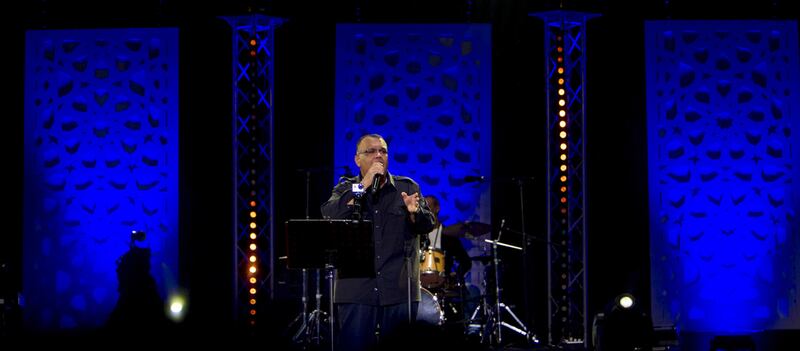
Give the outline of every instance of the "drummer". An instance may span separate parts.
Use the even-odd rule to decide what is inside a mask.
[[[444,228],[442,224],[439,220],[440,203],[437,197],[428,194],[425,198],[434,216],[434,228],[427,236],[427,247],[430,249],[436,249],[444,251],[445,255],[445,272],[451,277],[456,278],[458,282],[463,284],[465,275],[470,271],[472,265],[471,259],[465,250],[459,238],[442,234]],[[456,267],[453,266],[457,263]]]

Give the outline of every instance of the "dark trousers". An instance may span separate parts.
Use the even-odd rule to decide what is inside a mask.
[[[362,351],[367,350],[376,345],[382,337],[389,335],[400,327],[408,325],[408,312],[407,303],[403,303],[384,306],[377,306],[348,303],[346,304],[337,304],[339,341],[337,350],[346,351]],[[412,322],[416,317],[418,303],[412,302]]]

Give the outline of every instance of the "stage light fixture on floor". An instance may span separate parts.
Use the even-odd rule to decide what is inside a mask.
[[[652,344],[652,322],[648,314],[644,312],[634,295],[629,293],[624,293],[615,297],[613,301],[607,305],[604,311],[596,315],[593,323],[592,332],[593,343],[596,351],[628,351],[651,350]]]
[[[756,347],[753,338],[749,335],[720,335],[713,338],[710,343],[710,351],[756,351]]]
[[[680,350],[680,343],[677,328],[673,325],[654,325],[653,330],[653,351],[659,351]]]
[[[632,295],[626,293],[621,295],[617,297],[616,301],[618,306],[624,309],[628,309],[633,307],[635,301]]]
[[[187,309],[186,303],[186,299],[185,295],[178,293],[169,296],[169,310],[167,316],[174,322],[182,322],[186,314]]]

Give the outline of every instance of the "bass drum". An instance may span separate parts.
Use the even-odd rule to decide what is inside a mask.
[[[425,288],[421,288],[421,300],[418,305],[416,320],[424,324],[438,326],[444,324],[444,313],[440,305],[437,297]]]

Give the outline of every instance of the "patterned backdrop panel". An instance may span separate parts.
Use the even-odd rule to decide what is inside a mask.
[[[107,320],[117,301],[118,293],[117,261],[129,248],[132,230],[145,231],[145,240],[136,244],[151,249],[150,274],[155,278],[161,298],[170,289],[164,285],[177,280],[178,187],[178,29],[104,29],[100,30],[57,30],[31,31],[27,33],[25,120],[25,150],[24,273],[25,323],[34,329],[67,329],[99,326]]]
[[[389,169],[393,174],[409,176],[420,183],[423,194],[431,194],[440,198],[442,223],[449,224],[464,220],[490,222],[489,187],[487,183],[464,181],[467,176],[490,176],[491,168],[491,30],[488,24],[339,24],[337,28],[335,155],[336,177],[345,173],[358,174],[354,161],[355,143],[362,134],[373,133],[383,134],[389,145]]]
[[[797,211],[800,204],[798,181],[798,125],[800,121],[800,94],[798,78],[797,22],[785,21],[655,21],[647,23],[648,112],[653,313],[656,324],[677,324],[687,330],[727,332],[741,332],[764,329],[798,327],[798,230]]]

